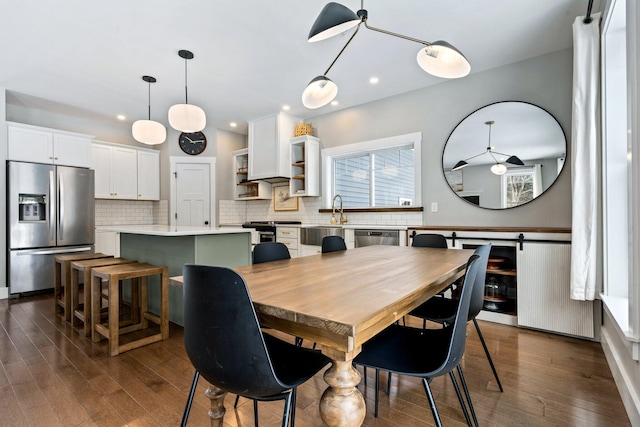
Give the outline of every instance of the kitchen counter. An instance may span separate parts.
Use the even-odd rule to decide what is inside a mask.
[[[195,227],[181,226],[157,225],[112,225],[108,226],[97,226],[95,231],[107,231],[132,234],[159,236],[185,236],[208,235],[222,234],[245,233],[250,233],[250,230],[244,229],[240,227],[236,228]]]
[[[382,230],[406,230],[409,228],[416,228],[412,226],[400,225],[381,225],[359,224],[349,224],[349,223],[340,225],[338,224],[333,225],[328,223],[324,223],[322,224],[314,224],[280,225],[278,226],[287,227],[312,228],[313,227],[339,227],[345,229],[359,229]]]

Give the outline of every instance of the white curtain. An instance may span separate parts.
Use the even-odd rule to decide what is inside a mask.
[[[573,96],[572,119],[571,153],[572,189],[572,236],[570,297],[576,300],[594,300],[596,293],[597,235],[598,181],[598,150],[600,137],[599,132],[599,115],[600,97],[599,92],[600,70],[600,14],[594,14],[592,22],[588,24],[583,23],[584,17],[577,17],[573,24],[574,49],[573,72]]]

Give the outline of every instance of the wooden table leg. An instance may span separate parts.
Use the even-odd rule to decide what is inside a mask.
[[[356,387],[360,382],[360,373],[353,368],[351,360],[346,361],[334,360],[332,365],[324,374],[324,378],[329,386],[324,392],[320,401],[320,414],[323,421],[327,426],[354,427],[360,427],[366,415],[366,410],[364,398],[360,392]]]
[[[211,420],[211,427],[223,427],[223,420],[226,410],[224,406],[224,400],[227,393],[226,391],[222,390],[215,386],[210,385],[205,392],[206,396],[210,399],[211,403],[211,408],[208,413]]]

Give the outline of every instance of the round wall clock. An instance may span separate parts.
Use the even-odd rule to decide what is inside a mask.
[[[190,155],[197,155],[202,153],[206,149],[207,143],[206,137],[203,132],[199,131],[200,132],[188,133],[181,133],[179,137],[179,145],[183,152]]]

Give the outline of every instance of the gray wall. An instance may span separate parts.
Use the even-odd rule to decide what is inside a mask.
[[[463,79],[448,81],[416,91],[309,119],[321,138],[324,148],[420,131],[423,135],[422,147],[423,203],[425,210],[423,217],[425,225],[448,225],[538,227],[571,227],[570,168],[565,167],[558,180],[547,192],[533,202],[523,206],[503,211],[488,210],[475,207],[458,198],[447,185],[441,170],[441,154],[449,134],[462,119],[475,110],[490,103],[509,100],[530,102],[547,110],[560,122],[566,136],[570,136],[572,93],[572,49],[561,51],[491,70],[471,75]],[[438,213],[430,212],[431,202],[438,202]]]

